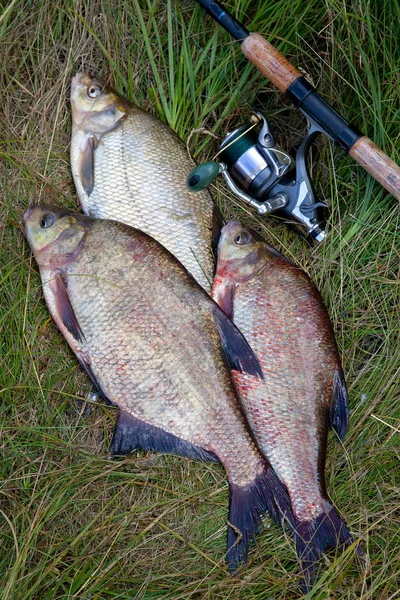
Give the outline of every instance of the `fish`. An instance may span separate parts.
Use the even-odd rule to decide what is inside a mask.
[[[218,250],[218,260],[212,295],[218,304],[240,329],[259,360],[264,378],[255,378],[251,374],[233,369],[232,373],[240,399],[252,431],[260,449],[288,490],[295,520],[295,538],[302,571],[302,585],[304,594],[311,589],[318,560],[328,546],[343,547],[353,542],[350,533],[328,497],[324,475],[328,428],[333,428],[340,439],[344,439],[348,427],[349,405],[345,381],[331,322],[319,292],[305,272],[265,243],[259,235],[239,222],[233,220],[222,229]]]
[[[267,510],[277,522],[293,523],[288,493],[268,462],[259,452],[248,429],[231,381],[230,367],[262,378],[259,363],[237,328],[173,255],[147,234],[115,221],[95,219],[60,208],[36,205],[29,208],[24,217],[27,238],[39,267],[45,301],[54,320],[102,398],[120,408],[111,445],[111,456],[124,455],[137,449],[173,453],[191,458],[222,463],[228,476],[230,495],[227,561],[233,573],[246,559],[250,538],[257,532],[260,519]]]
[[[70,152],[72,173],[82,210],[87,215],[99,218],[116,220],[141,230],[155,238],[179,260],[206,291],[210,292],[215,268],[215,258],[213,252],[216,248],[222,224],[222,217],[207,190],[195,193],[188,190],[186,183],[187,174],[193,169],[194,164],[189,157],[184,144],[169,126],[120,95],[100,80],[80,71],[71,81],[72,133]]]

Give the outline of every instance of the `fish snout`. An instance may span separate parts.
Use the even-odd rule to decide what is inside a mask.
[[[35,207],[35,205],[31,204],[28,208],[28,209],[25,213],[23,217],[23,220],[26,225],[29,220]]]
[[[72,100],[74,96],[75,96],[77,87],[79,85],[80,81],[81,73],[77,73],[72,79],[71,83],[71,87],[70,94]]]
[[[74,100],[77,95],[82,87],[85,88],[91,80],[90,76],[84,72],[79,72],[72,78],[71,85],[71,90],[70,95],[71,101]]]

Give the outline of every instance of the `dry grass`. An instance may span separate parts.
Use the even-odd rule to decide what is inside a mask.
[[[53,203],[78,208],[69,165],[70,111],[68,100],[70,79],[79,67],[103,75],[141,106],[158,114],[185,138],[200,127],[220,137],[249,114],[249,105],[267,110],[282,147],[298,145],[304,123],[277,92],[252,69],[229,38],[189,2],[79,0],[61,3],[12,1],[0,19],[1,63],[0,67],[1,203],[1,436],[0,525],[0,600],[123,599],[300,599],[293,541],[268,522],[251,550],[249,566],[233,579],[227,573],[224,561],[228,488],[222,468],[174,457],[137,454],[117,463],[106,459],[115,413],[112,409],[85,401],[90,385],[52,323],[43,302],[38,274],[18,223],[29,202]],[[332,205],[331,234],[323,247],[311,248],[283,224],[259,219],[226,195],[222,185],[214,191],[227,217],[242,218],[260,230],[272,244],[306,268],[323,293],[333,320],[349,386],[352,411],[350,430],[343,447],[331,438],[326,475],[331,496],[356,536],[360,535],[372,561],[369,573],[355,563],[352,549],[340,557],[328,556],[322,576],[308,598],[383,600],[399,597],[400,580],[399,497],[399,217],[398,204],[347,158],[321,139],[313,153],[312,176]],[[353,119],[395,159],[399,143],[399,4],[330,0],[305,3],[295,0],[235,3],[238,18],[249,17],[251,29],[263,32],[315,81],[321,91],[349,120]],[[211,157],[218,144],[214,138],[200,131],[190,136],[190,152],[200,160]]]

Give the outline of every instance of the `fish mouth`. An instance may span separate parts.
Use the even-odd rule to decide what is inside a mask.
[[[23,220],[25,224],[27,223],[32,213],[36,206],[37,205],[31,204],[28,208],[23,217]]]
[[[71,82],[71,101],[75,96],[78,88],[82,85],[87,85],[91,78],[90,77],[87,73],[83,72],[78,72],[73,78]]]

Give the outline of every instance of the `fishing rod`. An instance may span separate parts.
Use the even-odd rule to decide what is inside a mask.
[[[258,70],[292,101],[294,105],[309,121],[309,129],[297,151],[294,164],[289,155],[277,148],[266,118],[257,111],[248,125],[242,126],[227,135],[218,152],[221,162],[213,162],[200,165],[191,172],[187,180],[188,188],[195,191],[206,188],[221,173],[232,192],[263,215],[273,212],[294,221],[316,241],[321,241],[326,237],[324,217],[326,205],[317,198],[307,167],[307,153],[316,136],[322,133],[347,153],[400,202],[400,167],[359,130],[348,122],[325,101],[293,65],[260,34],[250,32],[218,2],[213,0],[196,0],[209,15],[213,18],[239,43],[246,58],[256,66]]]

